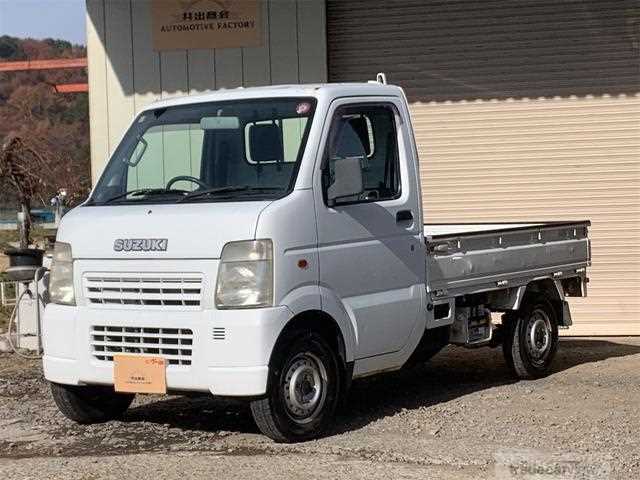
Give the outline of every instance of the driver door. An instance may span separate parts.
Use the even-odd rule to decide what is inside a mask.
[[[337,295],[357,328],[357,359],[399,351],[407,342],[420,314],[421,293],[424,283],[424,265],[419,254],[421,237],[419,198],[416,186],[414,165],[409,156],[412,149],[399,113],[401,106],[397,99],[381,100],[369,102],[343,100],[335,103],[331,110],[331,124],[325,147],[317,186],[323,194],[316,196],[321,284]],[[338,199],[333,202],[327,200],[327,193],[336,178],[336,163],[352,157],[360,157],[364,191],[359,194]]]

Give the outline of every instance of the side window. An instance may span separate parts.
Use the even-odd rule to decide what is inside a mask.
[[[397,198],[400,196],[400,186],[399,160],[394,110],[392,106],[384,105],[357,105],[340,109],[334,118],[330,133],[325,168],[323,172],[323,186],[326,191],[336,180],[336,162],[353,157],[359,158],[363,181],[363,192],[356,196],[341,198],[338,203],[372,202]]]

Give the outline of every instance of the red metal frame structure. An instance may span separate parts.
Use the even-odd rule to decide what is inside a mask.
[[[33,60],[22,61],[0,62],[0,72],[30,71],[37,70],[60,69],[85,68],[88,66],[87,58],[74,58],[72,59]],[[88,83],[77,83],[75,84],[66,84],[52,85],[57,93],[84,93],[88,92]]]
[[[88,92],[88,83],[76,83],[74,84],[60,84],[54,85],[54,88],[57,93],[84,93]]]
[[[87,68],[87,58],[75,58],[73,59],[63,59],[41,60],[14,61],[10,62],[0,62],[0,72],[16,71],[35,70],[57,69],[76,68]]]

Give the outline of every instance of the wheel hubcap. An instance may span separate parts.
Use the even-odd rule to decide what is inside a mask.
[[[526,344],[528,352],[532,360],[538,363],[543,363],[550,350],[552,335],[551,323],[547,313],[540,309],[536,309],[530,316],[527,326]]]
[[[311,353],[307,352],[296,356],[289,362],[284,379],[283,391],[287,413],[293,420],[299,423],[308,423],[318,416],[324,404],[326,395],[327,373],[322,361]]]

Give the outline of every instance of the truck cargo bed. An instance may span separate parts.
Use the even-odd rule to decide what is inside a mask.
[[[564,222],[503,223],[489,224],[433,224],[424,226],[425,239],[429,253],[427,257],[428,289],[435,298],[449,298],[467,294],[525,285],[534,280],[547,277],[560,279],[585,275],[585,268],[590,265],[590,243],[588,237],[589,221]]]

